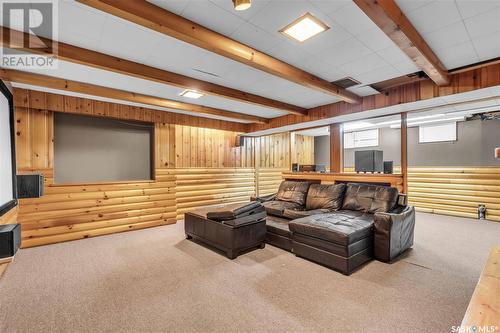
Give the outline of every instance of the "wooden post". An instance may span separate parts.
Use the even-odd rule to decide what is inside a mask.
[[[343,161],[342,157],[343,153],[343,147],[342,140],[343,136],[342,125],[342,124],[338,123],[330,125],[330,172],[335,173],[343,173]]]
[[[401,113],[401,171],[403,178],[403,193],[407,195],[408,189],[408,180],[407,171],[408,167],[407,148],[407,113]]]

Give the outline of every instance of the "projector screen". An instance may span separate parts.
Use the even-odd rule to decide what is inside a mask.
[[[1,92],[0,97],[0,216],[4,215],[17,204],[15,180],[15,158],[13,136],[13,122],[12,95],[4,83],[0,81],[0,88]]]

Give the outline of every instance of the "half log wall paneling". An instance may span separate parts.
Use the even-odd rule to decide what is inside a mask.
[[[226,203],[233,203],[249,201],[250,197],[255,195],[255,168],[250,168],[178,168],[173,171],[176,176],[177,182],[176,192],[177,204],[177,219],[184,219],[184,213],[203,206]]]
[[[486,220],[500,221],[500,167],[494,167],[411,167],[408,174],[408,190],[409,202],[420,211],[473,218],[477,218],[479,205],[484,204],[486,208]]]
[[[17,223],[18,207],[15,207],[2,216],[0,218],[0,225],[5,224],[13,224]]]

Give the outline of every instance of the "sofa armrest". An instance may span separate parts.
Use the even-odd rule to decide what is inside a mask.
[[[272,194],[265,196],[258,197],[252,196],[250,200],[253,201],[257,201],[262,203],[263,202],[271,201],[275,200],[276,196],[276,192],[275,194]]]
[[[413,245],[415,221],[415,209],[411,206],[398,206],[389,213],[378,212],[374,214],[374,255],[377,260],[385,262],[389,262]]]

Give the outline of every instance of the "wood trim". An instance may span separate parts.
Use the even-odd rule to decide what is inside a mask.
[[[335,173],[339,173],[343,172],[343,161],[342,154],[343,156],[342,130],[342,125],[339,123],[330,125],[330,172]]]
[[[268,119],[210,107],[171,100],[158,97],[145,95],[132,92],[85,83],[32,73],[8,69],[0,69],[0,78],[13,82],[21,83],[65,91],[73,92],[114,99],[149,105],[212,115],[223,116],[229,118],[259,123],[267,123]]]
[[[416,65],[420,68],[439,86],[449,84],[449,79],[447,71],[439,59],[401,10],[394,0],[386,0],[382,1],[376,0],[353,0],[358,6],[399,48],[411,58]]]
[[[500,85],[500,63],[488,66],[466,72],[450,75],[450,83],[445,86],[438,86],[429,79],[410,83],[394,87],[386,90],[379,94],[363,97],[361,104],[350,104],[343,102],[338,102],[309,109],[308,116],[300,117],[289,115],[274,118],[270,119],[269,124],[251,124],[249,132],[252,132],[306,122],[328,118],[397,105],[408,103],[461,93]]]
[[[403,193],[406,194],[408,193],[408,160],[407,145],[408,141],[407,136],[408,131],[407,122],[407,113],[401,113],[401,172],[403,176]]]
[[[41,124],[36,122],[44,119],[43,115],[47,112],[60,112],[118,119],[151,122],[158,124],[174,124],[191,126],[200,128],[215,129],[238,132],[247,132],[249,124],[193,116],[158,110],[115,103],[99,101],[91,99],[37,91],[18,88],[14,88],[14,107],[18,110],[27,110],[38,115],[42,119],[34,119],[37,117],[30,117],[28,122],[21,122],[17,126],[27,129],[34,127],[40,127]],[[40,165],[37,163],[30,167],[30,172],[51,167],[50,165]],[[41,156],[42,154],[31,155],[18,153],[18,161],[21,157],[23,160],[34,159],[34,156]],[[43,143],[43,138],[38,137],[44,135],[43,131],[36,131],[37,138],[33,139]],[[31,143],[27,140],[23,140],[22,145],[27,146]],[[49,148],[48,156],[52,154]],[[43,152],[48,149],[44,147]]]
[[[471,299],[460,327],[476,327],[483,328],[498,327],[500,324],[500,320],[499,316],[500,310],[500,247],[497,246],[491,249],[490,253],[477,285]]]
[[[180,16],[145,1],[99,0],[78,0],[79,2],[129,21],[215,53],[289,81],[329,94],[349,103],[360,103],[360,97],[338,86],[248,46],[213,31]]]
[[[23,39],[29,39],[30,45],[37,46],[41,43],[55,43],[58,51],[57,58],[62,60],[135,77],[151,81],[189,89],[195,89],[204,93],[223,97],[229,99],[284,111],[294,114],[301,115],[307,114],[307,110],[301,107],[223,86],[160,69],[124,59],[71,45],[42,38],[4,27],[2,27],[3,31],[3,36],[11,36],[10,41],[3,39],[0,42],[5,47],[15,47],[31,53],[43,53],[42,49],[37,47],[25,48]]]

